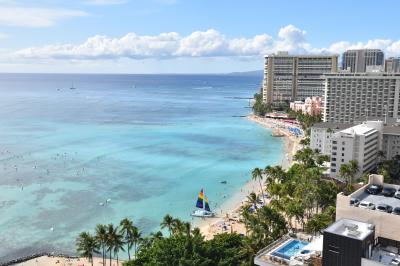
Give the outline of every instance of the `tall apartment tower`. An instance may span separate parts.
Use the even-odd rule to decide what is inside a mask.
[[[382,50],[378,49],[362,49],[358,50],[348,50],[343,53],[342,62],[342,70],[348,70],[352,73],[362,73],[367,72],[368,67],[373,67],[371,68],[377,67],[383,70],[384,60],[384,54]]]
[[[399,103],[400,97],[400,74],[392,73],[339,73],[335,74],[325,74],[325,101],[323,117],[323,122],[351,123],[361,119],[378,117],[379,118],[399,118],[400,112],[400,107]]]
[[[400,73],[400,57],[394,58],[395,57],[391,57],[385,60],[385,66],[384,68],[385,72],[390,73]]]
[[[279,52],[276,54],[265,56],[264,78],[262,91],[263,95],[263,101],[267,103],[277,103],[298,100],[303,100],[308,97],[317,96],[322,96],[324,93],[324,80],[321,74],[328,73],[337,72],[338,55],[289,55],[288,52]]]

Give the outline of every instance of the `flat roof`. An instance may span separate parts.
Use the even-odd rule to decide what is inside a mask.
[[[364,188],[364,191],[359,196],[355,197],[361,201],[366,201],[372,203],[376,206],[380,204],[385,204],[390,205],[393,209],[397,207],[400,207],[400,199],[399,199],[392,197],[387,197],[380,194],[379,195],[375,195],[367,193]],[[385,185],[383,186],[394,187],[397,191],[399,188],[399,186],[391,185]],[[352,196],[351,194],[350,197]],[[376,211],[378,210],[373,210]]]
[[[360,124],[343,130],[341,132],[348,134],[367,134],[372,133],[377,131],[376,129],[368,126],[364,124]]]
[[[327,78],[332,78],[349,77],[362,78],[366,77],[371,78],[378,77],[376,78],[382,77],[391,78],[389,77],[396,78],[400,78],[400,73],[396,73],[378,72],[369,72],[359,73],[339,72],[335,72],[331,73],[324,73],[323,76]]]
[[[301,58],[328,58],[337,57],[340,55],[336,54],[325,55],[323,54],[319,55],[315,55],[297,54],[281,54],[277,53],[279,54],[274,54],[264,55],[264,58],[271,57],[284,57]]]
[[[383,129],[383,134],[398,135],[400,135],[400,126],[384,126]]]
[[[350,123],[346,123],[328,122],[319,122],[321,123],[317,123],[312,126],[314,128],[327,128],[336,129],[340,129],[340,130],[348,128],[353,126],[355,124]]]
[[[323,231],[343,236],[360,240],[364,239],[372,233],[374,232],[374,225],[354,220],[350,219],[341,219],[333,223]]]

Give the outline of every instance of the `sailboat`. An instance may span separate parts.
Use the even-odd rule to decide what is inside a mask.
[[[74,86],[73,81],[70,88],[71,90],[75,90],[76,88]]]
[[[214,216],[214,214],[210,209],[207,197],[204,197],[204,193],[203,189],[201,189],[197,201],[196,206],[198,209],[194,211],[193,211],[191,215],[197,217],[205,217],[205,218]]]

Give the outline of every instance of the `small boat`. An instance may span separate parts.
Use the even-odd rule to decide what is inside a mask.
[[[227,181],[225,180],[220,182],[222,184],[227,184]]]
[[[75,90],[77,88],[75,88],[73,83],[72,83],[70,88],[71,90]]]
[[[197,217],[201,217],[205,218],[214,217],[214,214],[210,209],[208,201],[208,198],[205,198],[204,195],[203,189],[200,190],[202,191],[200,191],[196,205],[196,206],[198,209],[192,212],[191,216]]]

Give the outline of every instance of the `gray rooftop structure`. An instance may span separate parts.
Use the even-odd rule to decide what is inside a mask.
[[[313,125],[312,127],[317,128],[323,128],[338,129],[340,130],[348,128],[354,126],[354,124],[352,123],[346,123],[328,122],[321,122]]]
[[[340,219],[334,223],[324,230],[324,231],[342,236],[345,236],[350,238],[354,238],[360,240],[362,240],[369,236],[369,235],[374,233],[374,225],[350,219]]]
[[[383,134],[392,135],[400,135],[400,126],[384,126],[383,129]]]

